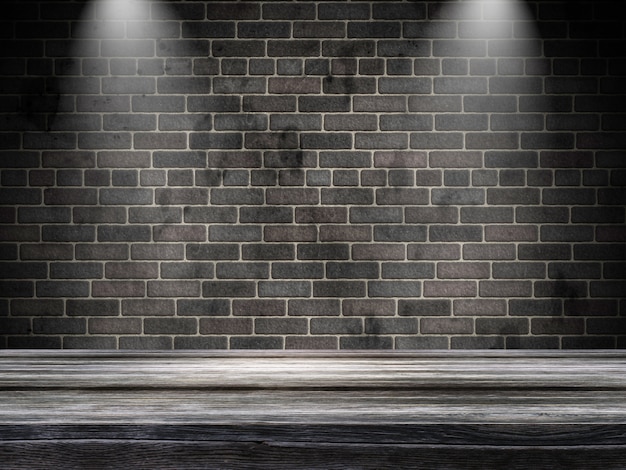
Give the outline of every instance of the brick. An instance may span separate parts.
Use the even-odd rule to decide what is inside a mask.
[[[92,297],[142,297],[145,295],[146,289],[145,282],[141,281],[94,281],[92,284]]]
[[[122,315],[127,316],[173,316],[176,311],[175,302],[173,299],[122,299]]]
[[[282,298],[291,297],[289,298],[298,297],[310,297],[312,293],[311,283],[306,281],[259,281],[258,292],[259,297],[284,297]]]
[[[463,259],[468,260],[511,260],[515,259],[516,255],[515,245],[511,244],[501,244],[493,243],[482,245],[484,244],[472,244],[466,243],[463,247]]]
[[[357,112],[383,112],[387,113],[400,112],[406,112],[406,101],[404,97],[396,96],[391,97],[375,96],[355,96],[353,99],[353,110]],[[348,111],[344,109],[340,111]]]
[[[547,225],[543,225],[540,229],[541,242],[545,242],[574,241],[578,242],[593,241],[593,227],[587,226],[569,226]]]
[[[85,319],[79,318],[42,318],[33,318],[33,334],[46,334],[50,335],[55,334],[86,334],[86,323]]]
[[[265,79],[253,77],[229,77],[217,78],[213,79],[213,90],[215,93],[226,94],[237,93],[235,94],[254,93],[265,93],[266,89],[266,84]],[[189,87],[185,87],[181,89],[186,89]]]
[[[149,226],[143,225],[133,225],[115,226],[104,225],[98,226],[97,241],[100,242],[128,242],[133,241],[144,242],[148,242],[152,240],[151,229]],[[90,239],[86,239],[80,241],[96,241],[92,238]]]
[[[490,225],[485,227],[485,240],[490,242],[497,241],[505,242],[506,241],[537,241],[538,239],[537,227],[530,225]]]
[[[30,281],[0,281],[0,296],[13,298],[18,297],[33,297],[35,294],[35,289],[34,282]]]
[[[377,263],[359,262],[328,262],[326,265],[326,277],[329,279],[374,279],[379,277],[379,267]]]
[[[135,133],[134,138],[134,148],[139,149],[183,149],[187,147],[187,135],[183,133],[166,132],[168,133],[159,132],[155,133]]]
[[[482,227],[473,225],[457,226],[434,225],[429,227],[429,240],[434,242],[441,241],[466,241],[464,242],[473,241],[482,241],[483,233]]]
[[[117,188],[113,189],[105,188],[100,190],[99,203],[105,205],[145,205],[152,204],[153,200],[153,190],[140,188],[125,189]]]
[[[393,297],[391,298],[400,297],[405,298],[420,297],[422,292],[421,281],[368,281],[368,294],[370,298],[387,297]]]
[[[574,247],[574,259],[581,260],[601,260],[605,261],[622,259],[626,258],[626,246],[615,244],[603,244],[599,245],[595,244],[576,244]]]
[[[454,224],[458,222],[459,218],[459,212],[457,208],[453,207],[405,207],[405,222],[417,224],[424,223],[449,223]]]
[[[308,319],[302,318],[256,318],[254,322],[255,324],[255,334],[306,334],[308,331]]]
[[[333,168],[367,168],[371,166],[371,153],[363,151],[325,151],[320,152],[319,165],[324,168],[330,167]]]
[[[340,314],[341,308],[340,300],[336,299],[294,299],[288,301],[288,316],[337,316]]]
[[[561,335],[570,334],[583,334],[585,329],[584,323],[583,319],[571,318],[533,318],[531,321],[531,330],[532,334],[557,334]]]
[[[89,283],[85,281],[38,281],[36,284],[36,293],[38,297],[87,297],[89,294]]]
[[[319,6],[318,15],[319,20],[335,20],[339,19],[350,20],[366,20],[370,19],[370,6],[366,4],[346,4],[342,2],[328,2]]]
[[[565,316],[618,316],[618,305],[614,300],[596,299],[566,299],[564,302],[564,312]]]
[[[187,225],[183,226],[175,225],[162,225],[153,227],[153,238],[155,242],[164,241],[205,241],[207,238],[206,231],[206,227],[199,225]]]
[[[195,281],[147,281],[147,293],[149,297],[196,297],[200,296],[200,283]]]
[[[540,203],[540,190],[533,188],[487,188],[487,203],[496,205],[507,204],[523,204],[527,205],[532,204],[536,205]]]
[[[62,316],[64,312],[64,302],[60,299],[13,299],[11,302],[10,311],[12,316],[43,316],[47,317],[52,316]],[[75,300],[72,302],[82,302],[82,300]]]
[[[329,350],[334,350],[338,349],[338,338],[331,336],[328,337],[322,336],[309,337],[305,336],[287,336],[285,339],[285,349],[312,350],[310,349]]]
[[[444,262],[439,262],[437,265],[437,279],[485,279],[490,277],[491,273],[491,269],[489,263],[472,262],[460,263],[456,262],[452,263]]]
[[[485,201],[485,195],[484,190],[471,188],[472,189],[455,189],[432,189],[432,203],[439,205],[482,205]]]
[[[472,319],[466,318],[424,318],[420,320],[420,332],[426,334],[471,334],[474,330],[474,323]]]
[[[178,299],[176,302],[178,315],[189,316],[194,316],[196,315],[205,317],[208,316],[230,316],[230,301],[225,299]],[[201,329],[203,320],[201,318],[200,323]],[[151,301],[155,301],[157,299],[150,299]],[[159,301],[163,301],[161,298]]]
[[[63,242],[91,242],[95,241],[95,228],[92,226],[57,225],[46,225],[42,227],[42,241]]]
[[[200,334],[207,335],[218,335],[222,334],[233,335],[239,335],[252,334],[253,330],[253,319],[249,318],[201,318],[199,328]]]
[[[222,279],[265,279],[269,278],[269,263],[251,263],[253,262],[243,263],[230,262],[226,263],[216,263],[216,277]]]
[[[206,281],[202,283],[202,297],[252,297],[255,295],[255,284],[250,281]]]
[[[105,276],[109,279],[153,279],[158,277],[159,273],[159,268],[157,263],[141,262],[108,262],[105,267]]]
[[[49,275],[50,279],[98,279],[103,277],[103,266],[99,263],[74,263],[56,262],[50,264],[50,271]],[[34,278],[38,277],[34,272],[30,278]]]
[[[433,263],[393,263],[387,262],[382,264],[382,277],[385,279],[433,279],[435,276],[435,268]]]
[[[18,217],[17,219],[20,224],[37,223],[69,223],[71,220],[71,209],[64,207],[20,207],[18,211]],[[10,217],[7,217],[6,221],[11,223],[14,219],[14,215],[15,211],[12,209],[8,209],[7,214],[10,213]]]
[[[481,297],[530,297],[532,293],[532,283],[529,281],[479,281],[479,292]]]
[[[477,292],[477,287],[475,282],[469,281],[424,281],[424,297],[474,297]]]
[[[545,279],[546,275],[546,269],[544,263],[525,263],[521,262],[507,263],[502,262],[498,263],[494,263],[492,268],[493,270],[493,279]]]
[[[553,205],[564,204],[573,205],[592,205],[596,203],[595,190],[591,189],[581,189],[583,188],[569,189],[562,188],[554,189],[547,188],[543,190],[542,197],[544,204]]]
[[[168,350],[172,349],[172,338],[168,336],[147,336],[143,337],[139,336],[130,336],[126,337],[120,337],[119,342],[119,349],[138,350]]]
[[[469,149],[514,149],[518,148],[518,141],[519,137],[516,133],[506,132],[492,133],[468,133],[465,137],[466,147]],[[532,146],[527,147],[523,145],[522,148],[536,148]]]
[[[308,40],[301,39],[297,40],[269,40],[267,46],[267,52],[268,56],[273,57],[316,57],[319,55],[320,47],[320,42],[315,40]]]
[[[265,244],[247,244],[242,247],[242,258],[245,260],[289,260],[295,258],[295,250],[293,245],[289,244],[273,244],[269,245]]]
[[[265,42],[258,40],[214,40],[212,43],[211,50],[214,57],[239,57],[243,56],[252,57],[263,57],[265,54]]]
[[[408,146],[408,140],[406,135],[402,133],[389,133],[383,134],[361,133],[357,133],[355,137],[355,147],[361,149],[406,149]]]
[[[324,265],[321,263],[312,263],[296,262],[292,263],[274,262],[272,265],[272,278],[277,279],[320,279],[324,277]]]
[[[340,349],[352,350],[367,349],[371,349],[375,350],[380,349],[393,349],[393,340],[391,337],[377,336],[367,336],[363,337],[340,337]]]
[[[174,338],[174,349],[183,350],[198,349],[196,350],[219,349],[228,349],[228,340],[226,337],[218,336],[212,337],[214,336],[200,337],[181,336]]]
[[[158,317],[154,318],[148,318],[144,319],[144,334],[195,334],[198,330],[197,320],[193,318],[167,318]]]
[[[392,318],[394,319],[386,318],[369,318],[365,320],[365,334],[416,334],[418,331],[418,323],[417,319],[409,318]]]
[[[507,316],[507,301],[503,299],[457,299],[453,301],[453,310],[455,316]]]
[[[393,226],[376,226],[374,229],[374,240],[385,242],[409,242],[426,241],[427,235],[427,231],[426,227],[420,226],[413,226],[409,225],[405,226]]]
[[[256,336],[250,337],[232,337],[230,340],[230,349],[251,349],[255,350],[262,349],[284,349],[284,338],[280,337],[266,336],[262,337]]]
[[[0,278],[5,279],[33,279],[37,278],[42,279],[47,277],[48,273],[47,265],[45,263],[37,262],[2,262],[0,265]]]
[[[129,222],[134,223],[178,223],[182,222],[182,212],[181,208],[171,207],[131,207],[129,210]]]
[[[430,133],[420,132],[410,133],[410,148],[415,149],[459,149],[463,148],[463,134],[456,132]]]
[[[461,223],[513,223],[513,209],[506,207],[463,207],[460,212],[461,214]]]
[[[527,319],[517,318],[478,318],[476,321],[476,334],[483,335],[492,335],[496,334],[503,335],[525,335],[529,334],[529,323]]]
[[[560,262],[553,262],[548,264],[548,277],[552,279],[597,279],[601,278],[602,268],[599,263],[582,263],[578,262],[574,263]],[[605,265],[605,271],[607,266]]]
[[[47,205],[93,205],[97,204],[97,190],[93,189],[75,188],[48,188],[44,190],[44,203]],[[4,197],[3,199],[6,203],[29,204],[37,204],[40,200],[40,194],[38,190],[31,190],[25,193],[18,192],[14,188],[9,194],[16,195],[13,197]]]
[[[366,297],[366,283],[359,281],[314,281],[313,286],[313,293],[314,297],[339,297],[343,298],[350,297]]]

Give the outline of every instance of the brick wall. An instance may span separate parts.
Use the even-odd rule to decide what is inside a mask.
[[[626,29],[619,2],[581,1],[502,2],[421,1],[270,2],[128,1],[111,9],[103,2],[51,1],[2,2],[0,21],[0,348],[342,348],[626,348],[625,256],[626,108]]]

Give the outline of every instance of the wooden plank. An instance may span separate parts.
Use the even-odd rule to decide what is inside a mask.
[[[27,442],[8,443],[0,449],[0,457],[6,468],[30,470],[43,469],[49,470],[152,469],[166,469],[275,470],[316,469],[322,470],[369,469],[383,470],[412,469],[434,469],[483,470],[487,469],[526,470],[608,470],[623,469],[626,453],[623,449],[608,449],[601,447],[562,448],[558,447],[487,447],[463,446],[455,447],[338,444],[313,442],[306,445],[295,445],[291,442],[281,443],[255,442],[240,443],[224,442],[182,442],[170,441],[148,442],[114,441],[84,441],[77,440],[39,443]]]
[[[0,462],[7,462],[8,468],[100,468],[96,456],[115,454],[111,467],[165,468],[331,468],[530,468],[592,468],[619,468],[626,459],[626,354],[618,351],[536,352],[389,352],[299,353],[275,352],[162,352],[140,353],[77,351],[0,351]],[[466,460],[473,455],[481,465],[473,467]],[[576,466],[584,456],[585,467]]]

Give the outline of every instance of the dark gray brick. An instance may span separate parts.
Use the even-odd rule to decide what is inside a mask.
[[[300,39],[296,40],[269,40],[267,44],[267,55],[271,57],[318,57],[320,50],[320,42],[316,40],[309,40]]]
[[[153,190],[140,188],[124,189],[114,188],[116,189],[103,188],[105,189],[100,190],[99,200],[100,204],[107,205],[148,205],[153,203]]]
[[[308,319],[304,318],[256,318],[254,322],[255,323],[254,328],[256,334],[306,334],[308,331]]]
[[[340,314],[341,308],[340,300],[336,299],[294,299],[288,301],[288,315],[293,316],[337,316]]]
[[[355,337],[340,337],[340,349],[344,349],[348,350],[355,349],[393,349],[393,340],[391,337],[379,336],[369,336],[359,337],[353,336]]]
[[[99,279],[103,277],[103,268],[101,263],[53,262],[55,263],[50,263],[50,279]],[[35,272],[30,276],[34,278],[38,277]]]
[[[266,336],[261,336],[239,337],[235,336],[230,338],[230,349],[283,349],[284,345],[284,337]]]
[[[311,296],[312,292],[311,283],[306,281],[259,281],[258,292],[259,297],[274,297],[272,298],[280,297],[284,298],[303,297],[307,298]]]
[[[95,227],[86,225],[77,226],[73,225],[46,225],[42,227],[42,241],[65,242],[91,242],[95,241]]]
[[[214,277],[214,268],[212,263],[188,262],[184,262],[180,263],[162,263],[160,269],[162,279],[209,279]]]
[[[253,225],[213,225],[209,227],[209,241],[213,242],[218,241],[216,242],[255,241],[260,241],[262,238],[261,227]]]
[[[200,297],[200,283],[196,281],[147,281],[147,293],[149,297]]]
[[[426,40],[416,39],[410,39],[408,40],[382,40],[378,41],[377,46],[378,56],[383,57],[429,57],[431,54],[431,42]]]
[[[483,230],[481,226],[472,225],[456,226],[434,225],[429,228],[429,239],[434,242],[441,241],[462,241],[466,242],[475,241],[482,241],[483,234]]]
[[[409,242],[426,241],[427,235],[427,229],[423,226],[413,226],[409,225],[405,226],[376,226],[374,229],[374,241],[393,242]]]
[[[531,281],[479,281],[479,293],[481,297],[531,297],[533,288]]]
[[[463,207],[461,210],[461,223],[513,223],[513,208],[503,207]]]
[[[216,277],[220,279],[265,279],[269,278],[270,267],[269,263],[259,263],[247,262],[243,263],[230,262],[226,263],[216,263]]]
[[[503,244],[493,243],[482,245],[484,244],[470,244],[466,243],[463,247],[463,259],[468,260],[510,260],[515,259],[515,245],[511,244]]]
[[[463,189],[455,188],[457,189],[432,189],[432,203],[439,205],[482,205],[485,201],[485,195],[484,190],[471,188]]]
[[[85,281],[38,281],[36,284],[36,292],[38,297],[89,297],[89,282]]]
[[[313,286],[313,293],[314,297],[338,297],[342,298],[349,297],[366,297],[366,286],[365,282],[359,281],[314,281]]]
[[[191,316],[227,316],[231,314],[230,301],[225,299],[211,299],[207,300],[203,299],[180,299],[176,301],[178,315]],[[201,329],[202,327],[202,320],[201,321]]]
[[[523,204],[527,205],[532,204],[540,204],[540,190],[532,188],[487,188],[487,203],[496,205],[515,204]]]
[[[222,334],[233,335],[239,335],[252,334],[253,330],[253,320],[249,318],[204,318],[200,320],[200,333],[204,335],[218,335]]]

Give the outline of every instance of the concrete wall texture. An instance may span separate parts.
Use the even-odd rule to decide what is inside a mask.
[[[25,1],[1,3],[0,27],[0,348],[239,349],[314,349],[626,348],[625,220],[626,146],[626,24],[619,2],[585,1],[231,1],[152,1]]]

